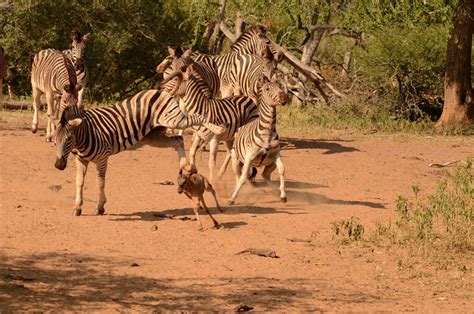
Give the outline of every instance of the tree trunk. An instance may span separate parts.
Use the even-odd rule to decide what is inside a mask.
[[[474,0],[465,0],[464,5],[460,4],[455,13],[452,32],[448,43],[446,59],[444,90],[444,106],[442,115],[436,124],[436,128],[443,125],[455,125],[472,124],[474,121],[474,106],[473,91],[471,79],[471,68],[472,38],[474,25],[474,21],[471,17],[474,12]]]

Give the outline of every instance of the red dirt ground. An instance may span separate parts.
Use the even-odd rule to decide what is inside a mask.
[[[224,179],[218,186],[219,197],[226,210],[224,214],[217,213],[210,195],[205,196],[216,218],[224,227],[216,231],[207,215],[201,215],[205,230],[199,231],[196,221],[179,219],[193,216],[190,200],[176,192],[176,185],[159,185],[162,180],[175,181],[178,171],[177,155],[173,149],[147,146],[111,157],[106,180],[106,216],[92,216],[98,195],[93,164],[87,175],[83,216],[73,217],[75,167],[71,156],[67,169],[62,172],[54,168],[55,148],[43,142],[45,137],[29,132],[30,114],[2,112],[0,121],[1,209],[0,234],[0,307],[1,311],[49,310],[72,311],[151,311],[155,310],[232,311],[240,304],[251,306],[258,311],[298,312],[307,311],[379,311],[468,312],[474,310],[474,280],[472,259],[465,272],[448,271],[428,272],[418,277],[397,268],[395,256],[384,249],[369,250],[363,246],[337,246],[331,240],[331,222],[357,216],[368,231],[379,221],[385,222],[394,217],[395,200],[399,194],[412,195],[411,186],[417,183],[425,194],[431,192],[446,169],[428,168],[430,162],[440,163],[474,156],[473,138],[415,138],[382,136],[328,135],[315,134],[310,138],[284,138],[283,156],[287,170],[288,204],[280,204],[277,192],[264,187],[259,176],[257,189],[246,184],[235,206],[227,206],[226,202],[234,182],[230,166]],[[236,253],[248,248],[265,248],[277,251],[278,259]],[[198,167],[207,176],[207,151],[198,155]],[[287,240],[292,238],[309,239],[313,233],[316,239],[313,245]],[[156,214],[174,214],[174,219],[161,218]]]

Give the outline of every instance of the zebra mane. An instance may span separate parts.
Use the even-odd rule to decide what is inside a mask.
[[[234,51],[238,50],[240,46],[242,46],[253,37],[262,35],[266,34],[267,30],[265,26],[261,25],[254,25],[248,29],[238,37],[235,41],[231,46],[231,50]]]

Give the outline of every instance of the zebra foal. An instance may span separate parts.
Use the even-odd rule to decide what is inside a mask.
[[[259,114],[259,118],[242,127],[236,135],[232,152],[232,164],[236,179],[236,185],[228,204],[234,204],[237,196],[243,185],[248,179],[250,167],[265,167],[262,176],[265,182],[273,187],[270,178],[272,172],[277,168],[280,178],[280,198],[283,203],[287,201],[285,186],[285,170],[280,153],[280,147],[278,134],[276,131],[276,106],[286,104],[288,100],[286,95],[280,87],[278,83],[270,82],[264,75],[259,80],[262,92],[258,104]]]
[[[102,215],[105,211],[104,206],[106,202],[105,191],[105,180],[108,158],[112,155],[116,154],[133,146],[157,129],[174,128],[182,129],[198,125],[207,127],[217,134],[224,132],[223,128],[207,122],[201,115],[193,114],[185,116],[181,111],[173,96],[166,92],[161,92],[157,90],[145,90],[117,104],[113,107],[95,108],[86,111],[75,106],[66,108],[62,113],[55,135],[55,140],[57,152],[55,167],[60,170],[66,169],[68,155],[72,152],[76,157],[76,197],[73,214],[78,217],[82,212],[84,178],[86,174],[89,162],[96,163],[99,192],[99,198],[95,214]],[[183,165],[186,161],[182,137],[175,137],[174,145],[177,149],[180,162]]]

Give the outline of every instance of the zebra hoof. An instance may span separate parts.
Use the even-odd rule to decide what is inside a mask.
[[[228,200],[227,204],[230,205],[234,205],[235,204],[235,200],[229,199],[231,200]]]
[[[103,209],[98,209],[95,211],[95,215],[104,215],[105,211],[105,209],[101,208]]]
[[[37,131],[37,127],[36,126],[32,126],[31,131],[33,132],[31,133],[36,133]]]
[[[286,197],[281,197],[280,199],[282,203],[287,203],[287,197],[285,196]]]
[[[48,143],[51,143],[52,142],[52,138],[50,137],[46,137],[45,141]]]
[[[81,216],[82,212],[82,209],[74,209],[73,214],[73,216]]]

